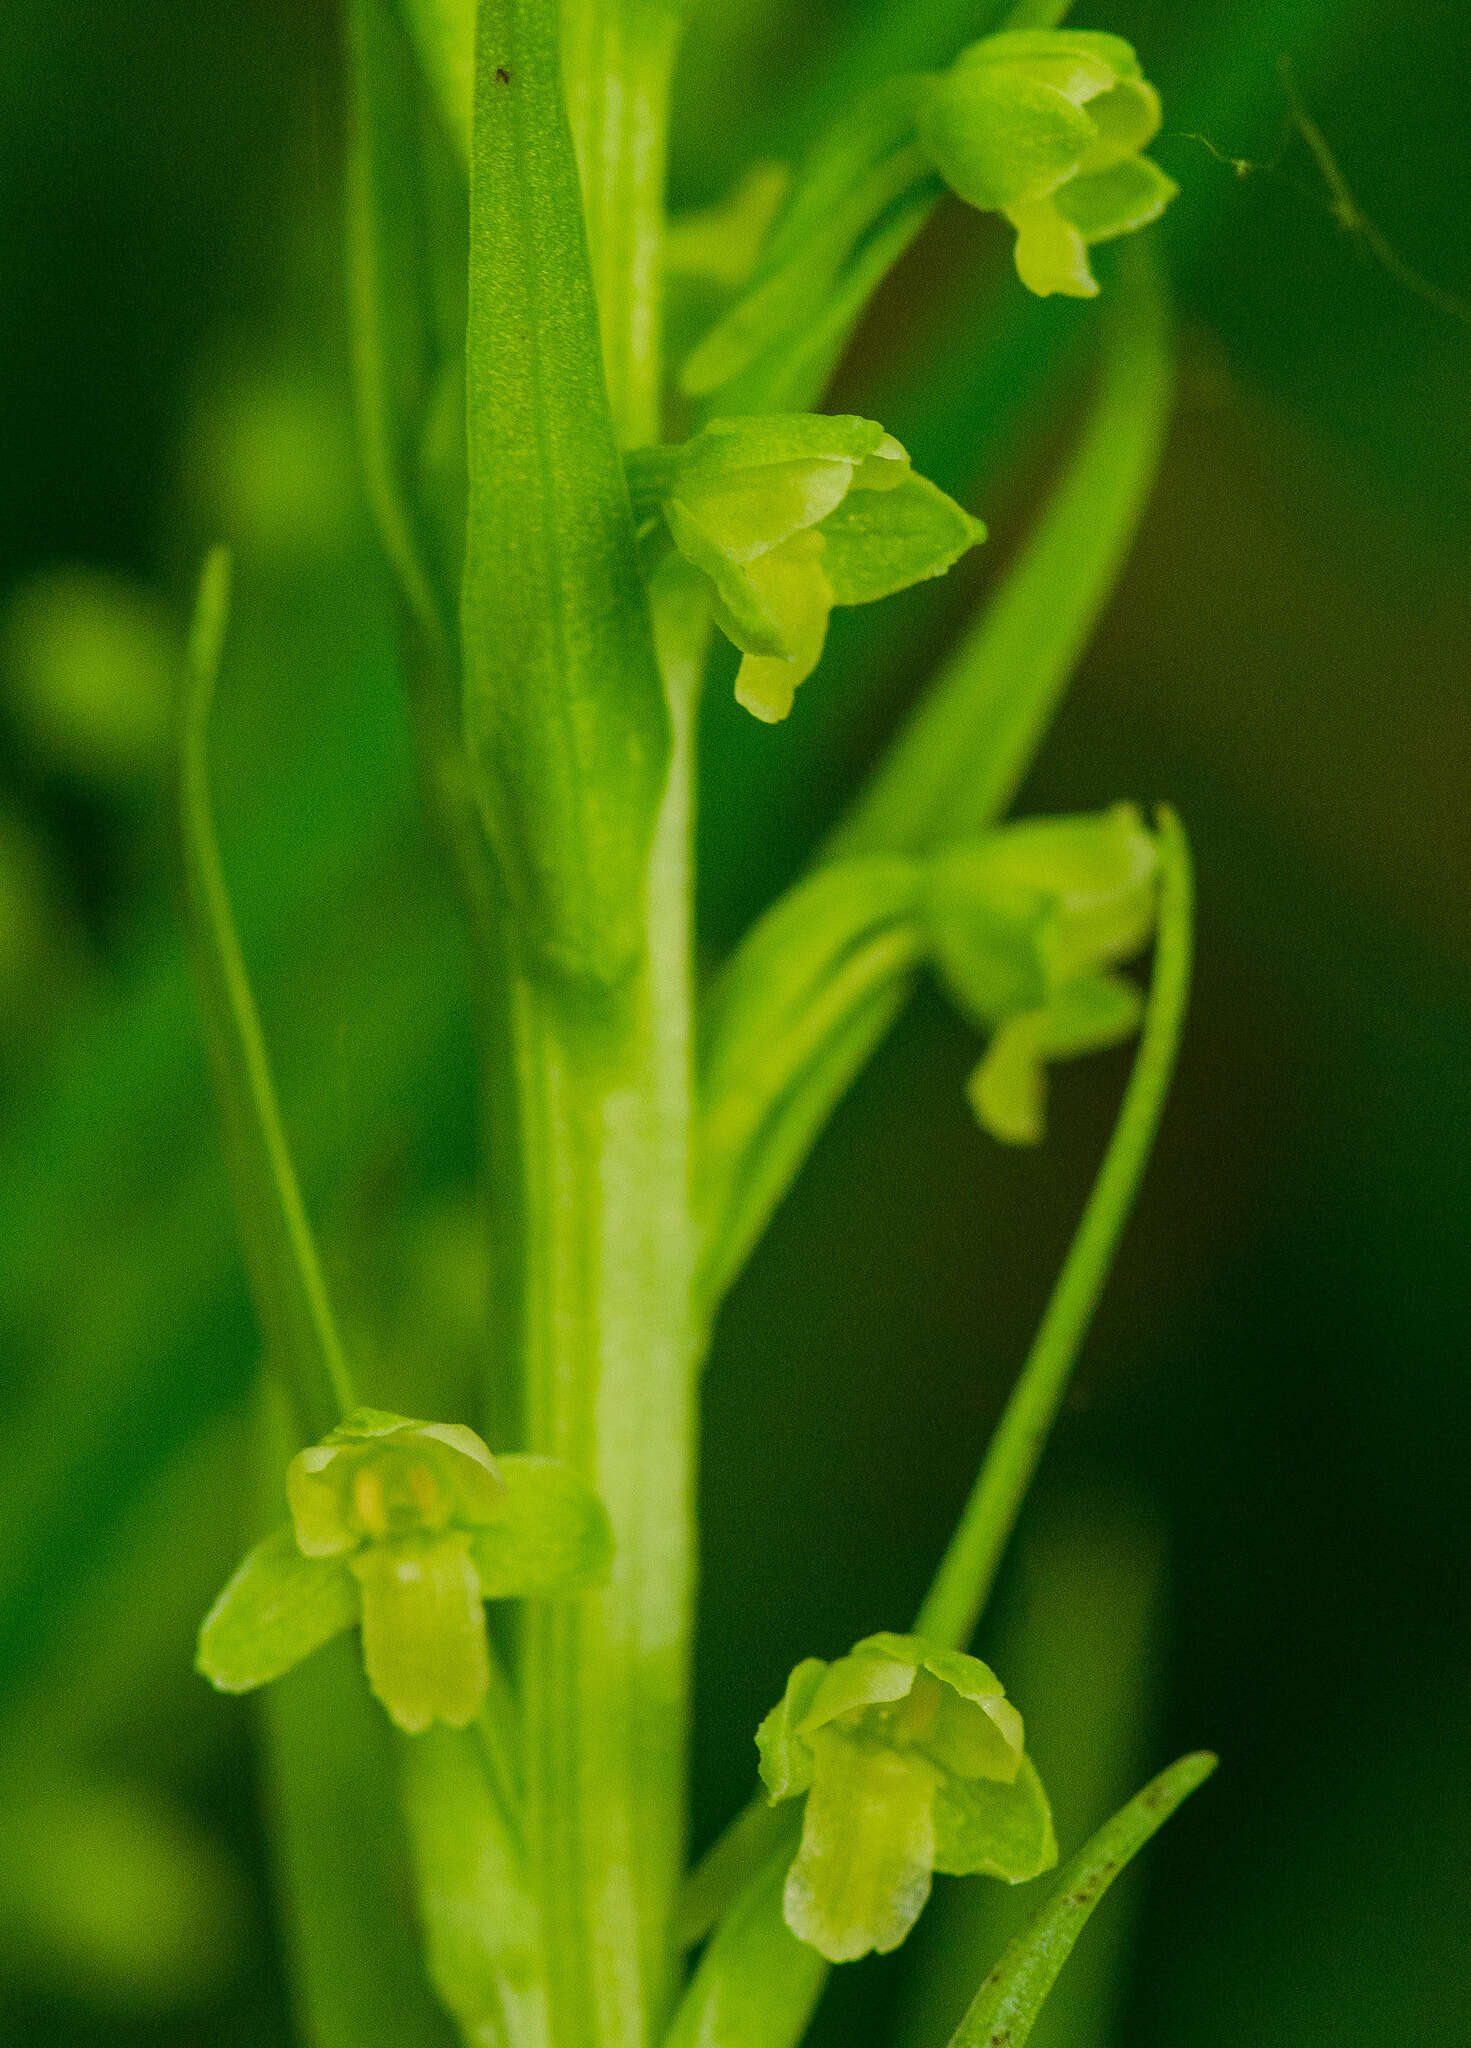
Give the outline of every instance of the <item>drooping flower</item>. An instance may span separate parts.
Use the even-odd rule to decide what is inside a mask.
[[[930,1893],[932,1873],[989,1874],[1015,1884],[1037,1876],[1057,1860],[1047,1796],[1024,1749],[1023,1723],[993,1671],[978,1659],[908,1636],[878,1633],[833,1664],[809,1658],[794,1670],[783,1699],[758,1730],[761,1774],[772,1803],[805,1796],[801,1844],[785,1883],[784,1918],[796,1936],[834,1963],[896,1948],[914,1925]]]
[[[1161,126],[1159,95],[1143,76],[1132,46],[1119,37],[1094,32],[1036,30],[995,34],[964,51],[948,72],[926,79],[917,108],[918,139],[947,183],[968,204],[1005,215],[1017,232],[1015,260],[1023,284],[1039,295],[1093,296],[1099,290],[1088,261],[1088,247],[1132,232],[1159,217],[1179,188],[1143,151]]]
[[[368,1682],[398,1728],[419,1734],[436,1722],[460,1729],[473,1721],[485,1699],[490,1673],[483,1601],[504,1598],[559,1598],[584,1590],[604,1576],[611,1553],[611,1536],[601,1503],[569,1468],[551,1459],[493,1456],[478,1435],[464,1425],[427,1423],[360,1408],[318,1444],[297,1454],[287,1471],[287,1493],[292,1519],[252,1549],[216,1601],[200,1630],[198,1668],[220,1691],[243,1692],[271,1682],[338,1633],[360,1623]]]
[[[1003,1143],[1032,1144],[1042,1137],[1045,1112],[1047,1063],[1127,1041],[1138,1025],[1143,1002],[1133,982],[1113,970],[1147,944],[1155,924],[1158,850],[1137,809],[1124,803],[1097,815],[1026,821],[941,852],[929,865],[922,897],[935,968],[953,999],[990,1042],[967,1088],[978,1121]]]
[[[778,722],[790,714],[796,689],[820,661],[833,607],[868,603],[943,572],[984,536],[984,528],[935,486],[914,474],[903,446],[876,423],[850,416],[777,414],[713,420],[684,445],[641,449],[627,459],[635,513],[649,528],[661,520],[679,553],[709,579],[718,626],[743,654],[735,691],[739,703],[764,723]]]

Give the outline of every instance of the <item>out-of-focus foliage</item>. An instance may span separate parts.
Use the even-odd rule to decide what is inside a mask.
[[[983,1652],[1007,1672],[1070,1854],[1159,1755],[1207,1742],[1224,1758],[1216,1783],[1104,1905],[1031,2039],[1042,2048],[1214,2048],[1275,2033],[1303,2048],[1387,2034],[1443,2048],[1463,2041],[1468,1599],[1463,1561],[1471,1072],[1466,543],[1471,539],[1471,329],[1404,275],[1471,296],[1471,229],[1461,195],[1471,53],[1458,0],[1389,13],[1362,0],[1123,0],[1073,17],[1131,38],[1165,101],[1155,156],[1182,189],[1162,232],[1184,320],[1180,400],[1154,510],[1023,804],[1068,813],[1168,794],[1188,821],[1199,864],[1201,973],[1181,1078],[1135,1227]],[[286,2042],[248,1725],[189,1672],[193,1626],[241,1548],[240,1435],[254,1351],[182,955],[161,759],[182,605],[206,540],[239,549],[239,626],[214,764],[222,842],[296,1146],[373,1402],[395,1405],[397,1360],[433,1356],[452,1409],[480,1280],[466,1246],[476,1111],[466,1055],[470,1006],[450,893],[419,817],[386,591],[353,482],[340,315],[338,27],[327,1],[27,0],[0,18],[0,389],[7,455],[0,563],[0,2036],[45,2048]],[[908,1616],[959,1504],[1094,1170],[1123,1065],[1060,1071],[1049,1139],[1037,1154],[1003,1154],[958,1107],[974,1038],[925,993],[839,1117],[729,1302],[709,1380],[698,1822],[708,1835],[749,1791],[751,1732],[792,1666]],[[813,851],[960,619],[1012,556],[1076,417],[1090,309],[1022,299],[1002,230],[947,202],[912,251],[842,367],[830,405],[879,419],[993,534],[945,593],[836,615],[821,678],[774,734],[711,689],[704,732],[703,939],[714,958]],[[752,161],[793,155],[819,118],[892,65],[938,65],[992,21],[981,0],[696,0],[681,82],[676,199],[710,205]],[[844,1973],[819,2020],[823,2040],[941,2044],[975,1987],[968,1960],[922,1995],[904,1955]],[[1002,1906],[944,1878],[921,1948],[995,1952]],[[1373,234],[1352,230],[1291,116],[1315,121]],[[1112,1700],[1113,1750],[1077,1747],[1081,1700]],[[1361,1687],[1366,1649],[1392,1682],[1395,1741]]]

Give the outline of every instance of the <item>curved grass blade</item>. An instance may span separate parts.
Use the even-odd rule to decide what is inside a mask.
[[[789,1839],[770,1857],[722,1918],[681,2001],[664,2042],[664,2048],[796,2048],[806,2029],[830,1970],[825,1960],[790,1931],[783,1916],[783,1891],[794,1852],[796,1830],[789,1827]]]
[[[710,1316],[758,1239],[830,1113],[904,1002],[926,945],[916,913],[920,874],[914,863],[876,858],[825,867],[796,888],[755,925],[711,992],[702,1039],[698,1200],[703,1238],[697,1297],[703,1313]]]
[[[1193,940],[1193,886],[1188,843],[1172,811],[1159,816],[1161,893],[1153,979],[1134,1065],[1110,1144],[1026,1363],[988,1448],[978,1479],[916,1622],[915,1633],[962,1649],[973,1634],[1097,1305],[1146,1168],[1173,1074],[1188,1000]]]
[[[1089,1918],[1115,1878],[1176,1809],[1215,1769],[1217,1758],[1206,1751],[1185,1756],[1158,1776],[1096,1833],[1062,1871],[1049,1899],[1008,1947],[982,1986],[951,2040],[950,2048],[1022,2048],[1061,1970]]]
[[[539,1914],[525,1874],[523,1845],[487,1762],[479,1728],[439,1730],[397,1740],[405,1818],[414,1864],[430,1975],[446,2007],[454,2014],[468,2048],[548,2048],[549,2018]]]
[[[357,1403],[279,1111],[265,1044],[228,898],[210,809],[207,753],[208,725],[228,622],[232,565],[224,549],[215,549],[205,563],[189,645],[188,679],[181,753],[181,819],[191,938],[201,1004],[225,1129],[227,1162],[257,1310],[272,1358],[292,1389],[300,1431],[308,1441],[321,1436]]]
[[[1162,442],[1171,386],[1167,307],[1149,253],[1131,248],[1104,316],[1104,354],[1097,394],[1085,434],[1022,555],[928,692],[901,737],[827,844],[827,858],[874,852],[917,853],[988,828],[1002,815],[1036,756],[1069,678],[1123,565],[1150,490]]]
[[[427,516],[430,484],[443,497],[461,498],[463,485],[425,474],[425,422],[452,389],[463,386],[463,306],[450,313],[443,279],[450,273],[452,246],[462,274],[465,196],[452,167],[436,163],[436,138],[423,117],[413,54],[390,0],[350,0],[346,20],[351,98],[346,167],[347,266],[354,393],[360,461],[369,503],[406,612],[429,656],[441,667],[452,661],[460,567]],[[463,459],[463,425],[458,434],[445,434]],[[434,17],[437,7],[427,0],[415,16]]]

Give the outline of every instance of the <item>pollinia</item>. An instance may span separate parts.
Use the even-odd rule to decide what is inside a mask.
[[[754,718],[776,729],[821,689],[830,616],[939,577],[986,539],[982,522],[923,476],[881,422],[816,409],[873,292],[947,196],[999,218],[1014,247],[1015,293],[1095,295],[1094,249],[1147,226],[1174,190],[1146,153],[1161,107],[1126,42],[1058,27],[1062,6],[975,4],[976,36],[945,69],[885,77],[848,103],[790,171],[758,165],[724,207],[671,224],[664,206],[665,137],[681,5],[665,0],[347,0],[347,273],[363,473],[394,582],[427,790],[463,893],[480,988],[492,1303],[479,1394],[467,1412],[420,1419],[363,1405],[297,1184],[210,822],[207,717],[225,652],[230,562],[211,557],[196,614],[183,760],[184,831],[197,972],[266,1355],[258,1537],[202,1625],[198,1667],[222,1691],[262,1691],[303,2033],[319,2045],[489,2043],[497,2048],[793,2048],[832,1967],[903,1942],[939,1874],[1032,1884],[1058,1860],[1052,1818],[1017,1705],[969,1645],[1143,1170],[1168,1083],[1189,981],[1191,877],[1178,821],[1122,803],[1098,815],[1003,822],[1132,528],[1157,446],[1168,368],[1161,296],[1140,246],[1107,268],[1092,412],[1029,539],[818,860],[697,989],[691,931],[696,718],[712,669]],[[1077,1239],[934,1586],[909,1630],[813,1647],[754,1736],[752,1803],[692,1871],[685,1842],[698,1375],[719,1307],[834,1108],[923,975],[934,977],[978,1036],[969,1109],[1005,1145],[1043,1138],[1048,1065],[1137,1038],[1132,1078]],[[1212,1763],[1184,1758],[1082,1848],[984,1984],[957,2040],[1023,2041],[1096,1897]],[[1147,994],[1127,968],[1153,948]]]

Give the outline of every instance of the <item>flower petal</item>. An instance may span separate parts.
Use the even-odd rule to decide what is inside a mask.
[[[494,1522],[475,1531],[471,1553],[484,1599],[565,1597],[597,1584],[606,1577],[613,1552],[613,1538],[605,1508],[590,1487],[566,1464],[546,1457],[510,1456],[497,1460],[501,1491]]]
[[[744,571],[757,596],[779,627],[787,653],[785,660],[747,653],[737,676],[736,701],[764,723],[777,723],[790,713],[796,689],[816,667],[824,648],[833,601],[833,591],[822,569],[822,536],[804,531],[750,565]]]
[[[785,1882],[784,1915],[792,1932],[833,1962],[851,1961],[871,1951],[889,1952],[903,1941],[928,1899],[934,1856],[933,1807],[941,1776],[923,1757],[859,1741],[834,1728],[823,1728],[813,1736],[814,1782],[807,1799],[801,1847]]]
[[[1013,1883],[1026,1882],[1057,1863],[1057,1848],[1048,1800],[1030,1758],[1023,1758],[1013,1784],[947,1776],[937,1793],[932,1811],[935,1836],[934,1868],[945,1874],[985,1874]]]
[[[371,1688],[398,1727],[408,1733],[421,1733],[437,1720],[451,1727],[465,1727],[477,1716],[489,1685],[488,1649],[479,1579],[470,1555],[471,1537],[468,1531],[450,1530],[428,1537],[405,1537],[366,1546],[348,1561],[361,1589],[364,1658]]]
[[[813,1772],[813,1752],[802,1731],[828,1666],[822,1659],[810,1658],[799,1663],[791,1673],[783,1699],[763,1720],[755,1736],[760,1758],[760,1774],[772,1803],[800,1795],[811,1787]]]
[[[1021,282],[1038,297],[1057,293],[1078,298],[1096,297],[1099,288],[1088,264],[1086,241],[1077,227],[1061,215],[1053,197],[1043,197],[1006,208],[1007,216],[1017,231],[1014,259]]]
[[[235,1693],[251,1690],[278,1677],[358,1619],[360,1598],[347,1569],[339,1559],[304,1556],[289,1523],[252,1548],[218,1597],[200,1627],[196,1667],[218,1690]]]

